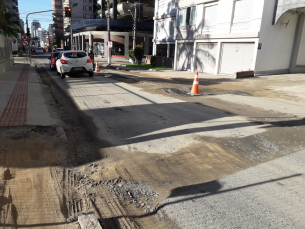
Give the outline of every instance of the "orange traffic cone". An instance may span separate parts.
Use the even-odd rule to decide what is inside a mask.
[[[98,64],[98,62],[96,62],[95,72],[100,72]]]
[[[199,85],[198,72],[196,72],[193,83],[192,88],[190,93],[187,94],[194,95],[200,95],[199,92]]]

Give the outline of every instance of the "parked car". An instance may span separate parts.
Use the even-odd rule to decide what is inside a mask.
[[[43,51],[41,47],[37,47],[34,52],[37,54],[43,54]]]
[[[60,52],[53,52],[48,59],[49,59],[49,62],[50,70],[54,71],[56,68],[56,61]]]
[[[70,50],[68,51],[63,51],[59,53],[58,58],[56,61],[56,67],[57,73],[62,77],[60,78],[65,78],[65,76],[71,74],[88,73],[91,78],[93,75],[93,67],[92,63],[93,59],[92,59],[83,51],[74,51]]]

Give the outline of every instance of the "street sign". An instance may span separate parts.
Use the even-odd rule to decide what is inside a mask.
[[[23,46],[28,46],[29,44],[30,43],[26,40],[23,40],[22,43]]]
[[[113,47],[113,45],[112,41],[108,41],[108,47],[111,48]]]
[[[28,40],[28,36],[25,34],[24,34],[21,36],[22,40]]]

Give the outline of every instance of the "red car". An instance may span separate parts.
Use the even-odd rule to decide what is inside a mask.
[[[56,68],[56,61],[58,56],[60,52],[52,52],[50,57],[49,58],[48,57],[49,61],[50,70],[54,71]]]

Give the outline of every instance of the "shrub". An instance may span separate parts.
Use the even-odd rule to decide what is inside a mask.
[[[142,60],[144,56],[144,51],[143,46],[141,43],[140,45],[136,45],[135,49],[134,50],[134,57],[138,63],[139,64],[143,63],[142,62]]]
[[[129,57],[132,59],[136,58],[134,56],[134,51],[135,50],[131,49],[129,50],[128,51]]]
[[[157,58],[154,54],[154,56],[151,56],[151,60],[150,61],[151,65],[155,68],[157,63]]]

